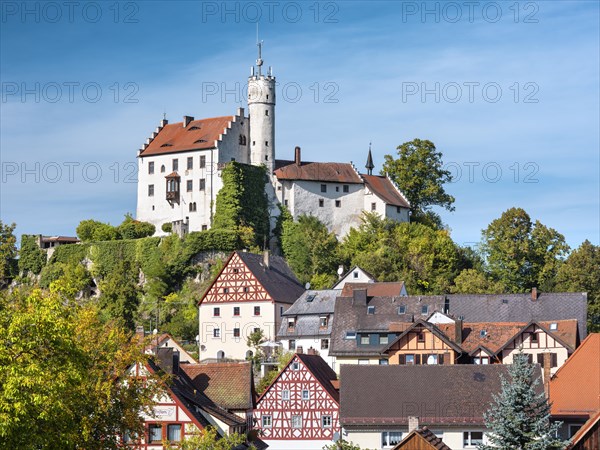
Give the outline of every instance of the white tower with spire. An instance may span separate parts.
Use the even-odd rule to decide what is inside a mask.
[[[275,79],[272,75],[272,71],[270,66],[266,75],[262,74],[262,41],[257,43],[258,49],[258,58],[256,61],[256,67],[251,67],[251,74],[248,80],[248,104],[250,120],[250,129],[249,133],[250,139],[250,163],[253,165],[266,165],[269,177],[272,177],[275,160]]]

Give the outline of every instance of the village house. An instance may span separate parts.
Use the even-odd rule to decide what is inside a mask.
[[[408,435],[391,450],[452,450],[438,437],[426,427],[422,427],[409,431]]]
[[[283,343],[283,350],[300,353],[315,350],[332,368],[334,358],[329,356],[329,349],[335,301],[342,289],[332,289],[330,290],[306,290],[292,306],[283,313],[281,324],[276,338]]]
[[[558,371],[552,377],[549,384],[549,397],[552,404],[551,411],[552,419],[564,422],[560,432],[563,438],[571,438],[592,418],[600,411],[600,333],[591,333]],[[597,422],[596,423],[596,443],[598,439]]]
[[[320,450],[325,445],[329,445],[340,436],[339,407],[339,387],[336,374],[319,355],[296,353],[280,372],[272,383],[257,400],[254,412],[255,427],[259,430],[261,438],[271,448],[279,450]]]
[[[164,388],[163,393],[156,395],[153,414],[142,414],[145,424],[145,432],[143,436],[122,436],[123,445],[145,450],[163,449],[165,441],[176,444],[210,426],[214,428],[220,437],[233,433],[245,434],[249,431],[247,420],[229,411],[218,404],[195,386],[182,368],[185,365],[179,364],[179,355],[171,348],[163,348],[155,349],[155,356],[144,365],[135,365],[130,368],[128,375],[140,378],[146,378],[151,374],[168,375],[169,381]],[[264,448],[264,444],[257,440],[258,447]],[[212,380],[215,384],[229,380]],[[246,387],[251,390],[251,385]]]
[[[476,448],[478,443],[486,443],[486,431],[483,415],[492,403],[492,394],[501,393],[501,376],[508,377],[508,368],[503,365],[464,365],[406,366],[342,365],[340,369],[340,420],[343,438],[364,448],[375,449],[390,449],[398,445],[414,429],[425,426],[451,449]],[[541,376],[540,368],[536,365],[534,377]],[[537,388],[542,392],[541,383]]]
[[[343,273],[343,265],[338,270],[338,274],[340,278],[332,288],[333,289],[341,289],[348,283],[372,283],[378,281],[375,277],[357,265],[353,267],[345,273]]]
[[[303,294],[304,288],[296,278],[283,258],[271,255],[267,251],[262,255],[241,251],[234,251],[230,256],[198,304],[199,312],[199,360],[214,359],[230,359],[243,360],[254,355],[252,350],[247,345],[247,338],[253,331],[262,330],[265,340],[273,341],[280,326],[284,312]]]

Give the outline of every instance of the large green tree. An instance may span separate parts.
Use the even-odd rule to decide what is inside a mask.
[[[136,265],[126,260],[122,260],[117,263],[115,270],[108,273],[99,283],[100,292],[101,292],[99,303],[102,308],[104,313],[108,318],[119,320],[128,330],[135,330],[135,319],[139,303],[139,295],[140,291],[138,284],[139,269]]]
[[[153,395],[159,387],[138,379],[122,380],[129,366],[145,362],[144,348],[116,323],[101,321],[99,309],[91,305],[83,306],[73,300],[72,289],[61,280],[53,283],[49,292],[37,289],[27,292],[17,289],[0,297],[0,443],[1,448],[31,450],[43,449],[70,450],[80,449],[99,450],[121,448],[116,438],[124,432],[141,434],[144,428],[139,413],[149,410]]]
[[[434,144],[428,140],[415,139],[404,143],[397,148],[398,159],[390,155],[385,155],[385,159],[381,173],[389,176],[398,186],[410,203],[411,220],[419,221],[437,227],[441,227],[441,221],[438,215],[430,209],[435,205],[453,212],[454,197],[445,191],[444,184],[452,182],[451,172],[443,168],[442,153],[437,150]]]
[[[563,265],[559,268],[556,279],[558,290],[571,292],[578,291],[587,292],[588,298],[588,331],[593,332],[600,332],[600,247],[593,245],[590,241],[586,240],[577,249],[573,250]]]
[[[16,242],[16,238],[13,232],[16,226],[14,223],[6,226],[0,219],[0,289],[6,285],[11,277],[14,275],[14,259],[17,253]]]
[[[566,443],[556,437],[560,423],[550,423],[550,406],[543,391],[537,388],[542,384],[540,378],[534,378],[534,365],[528,363],[526,354],[520,353],[515,356],[513,364],[509,365],[509,379],[502,378],[502,391],[497,395],[493,396],[494,400],[484,417],[486,425],[490,431],[487,435],[490,444],[477,446],[481,450],[540,450],[563,449]]]
[[[282,224],[282,251],[292,269],[300,281],[304,283],[315,280],[321,280],[323,274],[334,276],[338,265],[337,249],[338,242],[334,234],[329,232],[323,223],[313,216],[301,215],[297,221],[287,220]],[[318,288],[324,288],[330,286],[314,286]]]
[[[46,254],[38,245],[36,236],[30,235],[21,235],[21,246],[19,252],[19,259],[18,263],[19,271],[23,274],[31,273],[36,275],[39,274],[46,263]]]
[[[381,218],[375,214],[368,213],[363,216],[363,222],[358,229],[352,229],[342,242],[339,253],[349,266],[358,265],[372,274],[380,281],[404,281],[412,294],[426,293],[431,294],[440,294],[448,292],[453,281],[463,269],[471,268],[471,261],[465,254],[452,240],[447,230],[438,230],[419,223],[399,223]]]
[[[503,284],[509,292],[524,292],[535,286],[545,291],[554,290],[555,278],[558,270],[569,250],[563,235],[537,221],[533,224],[529,215],[522,208],[511,208],[503,213],[500,218],[493,220],[482,233],[481,249],[486,261],[487,269],[492,279]]]

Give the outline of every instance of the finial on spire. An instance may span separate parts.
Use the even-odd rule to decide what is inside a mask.
[[[374,165],[372,157],[371,147],[371,143],[370,141],[369,146],[368,156],[365,168],[366,167],[368,175],[372,175],[372,170],[373,172]]]

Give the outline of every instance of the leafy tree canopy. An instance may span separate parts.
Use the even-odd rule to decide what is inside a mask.
[[[600,332],[600,247],[593,245],[590,241],[586,240],[576,249],[571,253],[564,263],[559,269],[556,277],[557,289],[561,291],[580,292],[587,292],[588,298],[588,331],[593,332]]]
[[[30,235],[21,235],[21,246],[19,252],[19,259],[18,263],[19,271],[24,274],[31,273],[36,275],[39,274],[46,263],[46,254],[38,245],[36,236]]]
[[[410,203],[411,218],[438,227],[442,224],[438,215],[429,210],[434,206],[438,206],[453,212],[454,197],[445,192],[444,185],[453,181],[451,173],[443,168],[442,153],[438,151],[433,143],[428,140],[415,139],[412,141],[404,143],[397,148],[398,158],[385,154],[385,159],[381,173],[390,177],[398,186]]]
[[[5,225],[0,219],[0,288],[2,288],[14,274],[13,271],[14,259],[17,253],[16,242],[16,238],[13,232],[16,226],[13,222],[11,225]]]
[[[234,433],[221,437],[219,436],[214,428],[209,426],[203,430],[188,437],[183,441],[181,443],[175,444],[167,442],[164,443],[166,449],[171,450],[231,450],[241,444],[247,442],[246,436],[238,433]],[[250,445],[249,450],[255,450],[254,446]]]
[[[282,226],[282,250],[290,266],[300,281],[305,283],[315,279],[323,284],[323,274],[331,276],[324,281],[334,277],[339,263],[337,252],[338,242],[334,234],[329,232],[324,224],[313,216],[301,215],[297,221],[286,220]]]
[[[481,249],[486,261],[487,269],[492,279],[503,284],[509,292],[524,292],[535,286],[547,292],[554,290],[555,278],[558,270],[569,250],[563,235],[537,221],[533,224],[530,217],[522,208],[511,208],[503,213],[500,218],[494,220],[482,233]]]
[[[33,449],[116,449],[121,447],[116,437],[125,432],[142,433],[144,428],[139,413],[149,410],[156,387],[134,378],[123,384],[121,377],[132,364],[143,363],[145,356],[139,343],[130,340],[130,335],[114,323],[101,321],[99,310],[90,305],[82,306],[74,301],[70,294],[72,290],[62,279],[52,284],[50,291],[35,289],[29,292],[17,289],[0,297],[0,440],[6,448]]]

